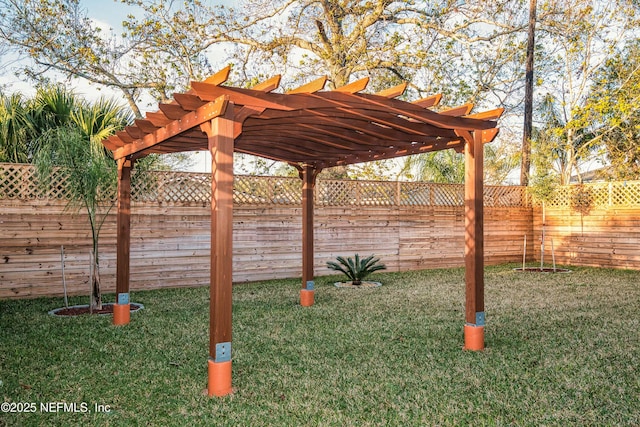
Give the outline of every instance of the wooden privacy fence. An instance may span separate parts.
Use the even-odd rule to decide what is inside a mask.
[[[374,253],[382,258],[391,271],[463,265],[464,229],[463,189],[461,185],[336,180],[319,182],[316,188],[315,241],[315,268],[318,275],[331,273],[325,267],[326,261],[338,255]],[[34,168],[24,165],[0,164],[0,298],[53,295],[62,293],[61,245],[65,245],[65,278],[71,293],[88,293],[88,253],[91,243],[88,222],[83,212],[66,210],[65,176],[57,176],[55,188],[44,188],[38,184]],[[162,287],[203,285],[209,282],[210,211],[209,204],[210,183],[208,174],[167,172],[154,172],[133,180],[131,264],[132,290]],[[240,176],[234,182],[234,282],[299,276],[301,263],[301,180],[294,178]],[[516,260],[521,256],[519,236],[530,231],[532,219],[526,192],[517,187],[487,187],[486,191],[487,261],[495,263]],[[115,282],[115,213],[111,212],[106,221],[100,239],[101,274],[105,291],[113,291]]]
[[[315,232],[316,236],[315,269],[318,275],[330,274],[324,263],[337,255],[376,253],[392,271],[463,266],[464,232],[463,190],[461,185],[397,182],[320,180],[316,188]],[[60,248],[64,244],[65,276],[70,293],[88,293],[88,262],[91,243],[88,222],[83,212],[66,209],[65,176],[56,175],[54,188],[44,188],[38,184],[33,167],[26,165],[0,164],[0,299],[62,294],[62,280]],[[132,291],[155,288],[205,285],[209,283],[210,210],[209,205],[210,180],[208,174],[167,172],[152,172],[143,179],[134,180],[132,217],[131,278]],[[557,263],[640,269],[640,182],[594,184],[559,189],[546,210],[546,260],[550,262],[550,239],[554,238]],[[300,276],[301,226],[300,179],[294,178],[240,176],[234,181],[234,282]],[[532,206],[525,190],[520,187],[490,187],[485,187],[485,256],[488,264],[521,261],[523,236],[527,234],[529,261],[539,260],[542,223],[540,206]],[[115,216],[113,212],[107,218],[100,241],[102,279],[105,292],[113,292],[115,284]]]
[[[555,252],[556,263],[571,265],[623,268],[640,270],[640,181],[592,183],[560,187],[554,193],[553,198],[545,203],[544,214],[542,207],[537,203],[534,209],[534,227],[535,238],[534,255],[536,260],[541,260],[542,236],[544,230],[545,263],[550,264],[552,260],[552,248]]]

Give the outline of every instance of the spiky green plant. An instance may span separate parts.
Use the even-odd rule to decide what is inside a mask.
[[[350,279],[353,285],[361,285],[363,279],[368,276],[373,272],[386,269],[385,265],[379,262],[381,260],[373,255],[360,259],[359,255],[355,254],[354,258],[349,257],[345,259],[344,257],[340,256],[336,257],[337,262],[331,261],[326,262],[329,269],[341,272],[346,275],[348,279]]]

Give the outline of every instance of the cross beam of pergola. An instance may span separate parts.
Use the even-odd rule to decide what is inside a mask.
[[[211,215],[210,341],[208,367],[208,395],[222,396],[231,393],[233,162],[234,151],[285,162],[298,169],[302,181],[302,285],[300,301],[303,306],[314,304],[313,233],[314,187],[319,171],[330,167],[391,158],[452,148],[465,154],[465,262],[466,274],[465,349],[476,350],[484,349],[483,162],[483,144],[492,141],[498,133],[496,120],[501,116],[503,108],[470,115],[471,104],[437,112],[428,109],[437,105],[442,96],[436,95],[412,102],[397,100],[407,86],[403,84],[374,94],[363,94],[369,79],[362,79],[331,91],[323,91],[327,78],[319,79],[285,93],[273,93],[279,86],[279,75],[248,89],[224,86],[229,74],[229,66],[201,82],[192,82],[189,92],[176,94],[173,102],[159,105],[159,111],[147,113],[145,118],[103,141],[104,146],[111,150],[118,165],[117,239],[117,294],[114,315],[114,324],[127,324],[129,320],[130,206],[130,176],[135,160],[153,153],[170,153],[209,149],[212,158]]]

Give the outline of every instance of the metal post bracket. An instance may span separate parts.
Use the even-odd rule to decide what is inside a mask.
[[[226,342],[222,343],[217,343],[215,347],[215,355],[214,362],[225,362],[231,360],[231,342]]]

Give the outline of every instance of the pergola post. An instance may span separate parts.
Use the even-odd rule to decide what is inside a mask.
[[[201,127],[208,135],[208,145],[212,160],[211,205],[211,261],[210,284],[210,340],[208,366],[208,396],[223,396],[231,393],[232,294],[232,240],[233,218],[233,163],[234,141],[233,106],[229,104],[224,115],[213,119]]]
[[[131,172],[133,165],[133,161],[125,158],[122,158],[117,160],[118,173],[117,196],[117,234],[116,289],[116,302],[114,306],[113,321],[113,325],[127,325],[130,321],[130,303],[129,292],[130,270],[130,231],[131,201]]]
[[[482,131],[474,131],[471,138],[467,139],[465,145],[465,265],[466,300],[464,335],[464,349],[476,351],[484,349],[484,327],[485,323],[484,302],[484,251],[483,228],[483,140]]]
[[[303,306],[312,306],[314,303],[314,227],[314,191],[316,180],[319,170],[313,166],[308,164],[302,165],[301,176],[303,181],[302,194],[302,288],[300,292],[300,304]]]

